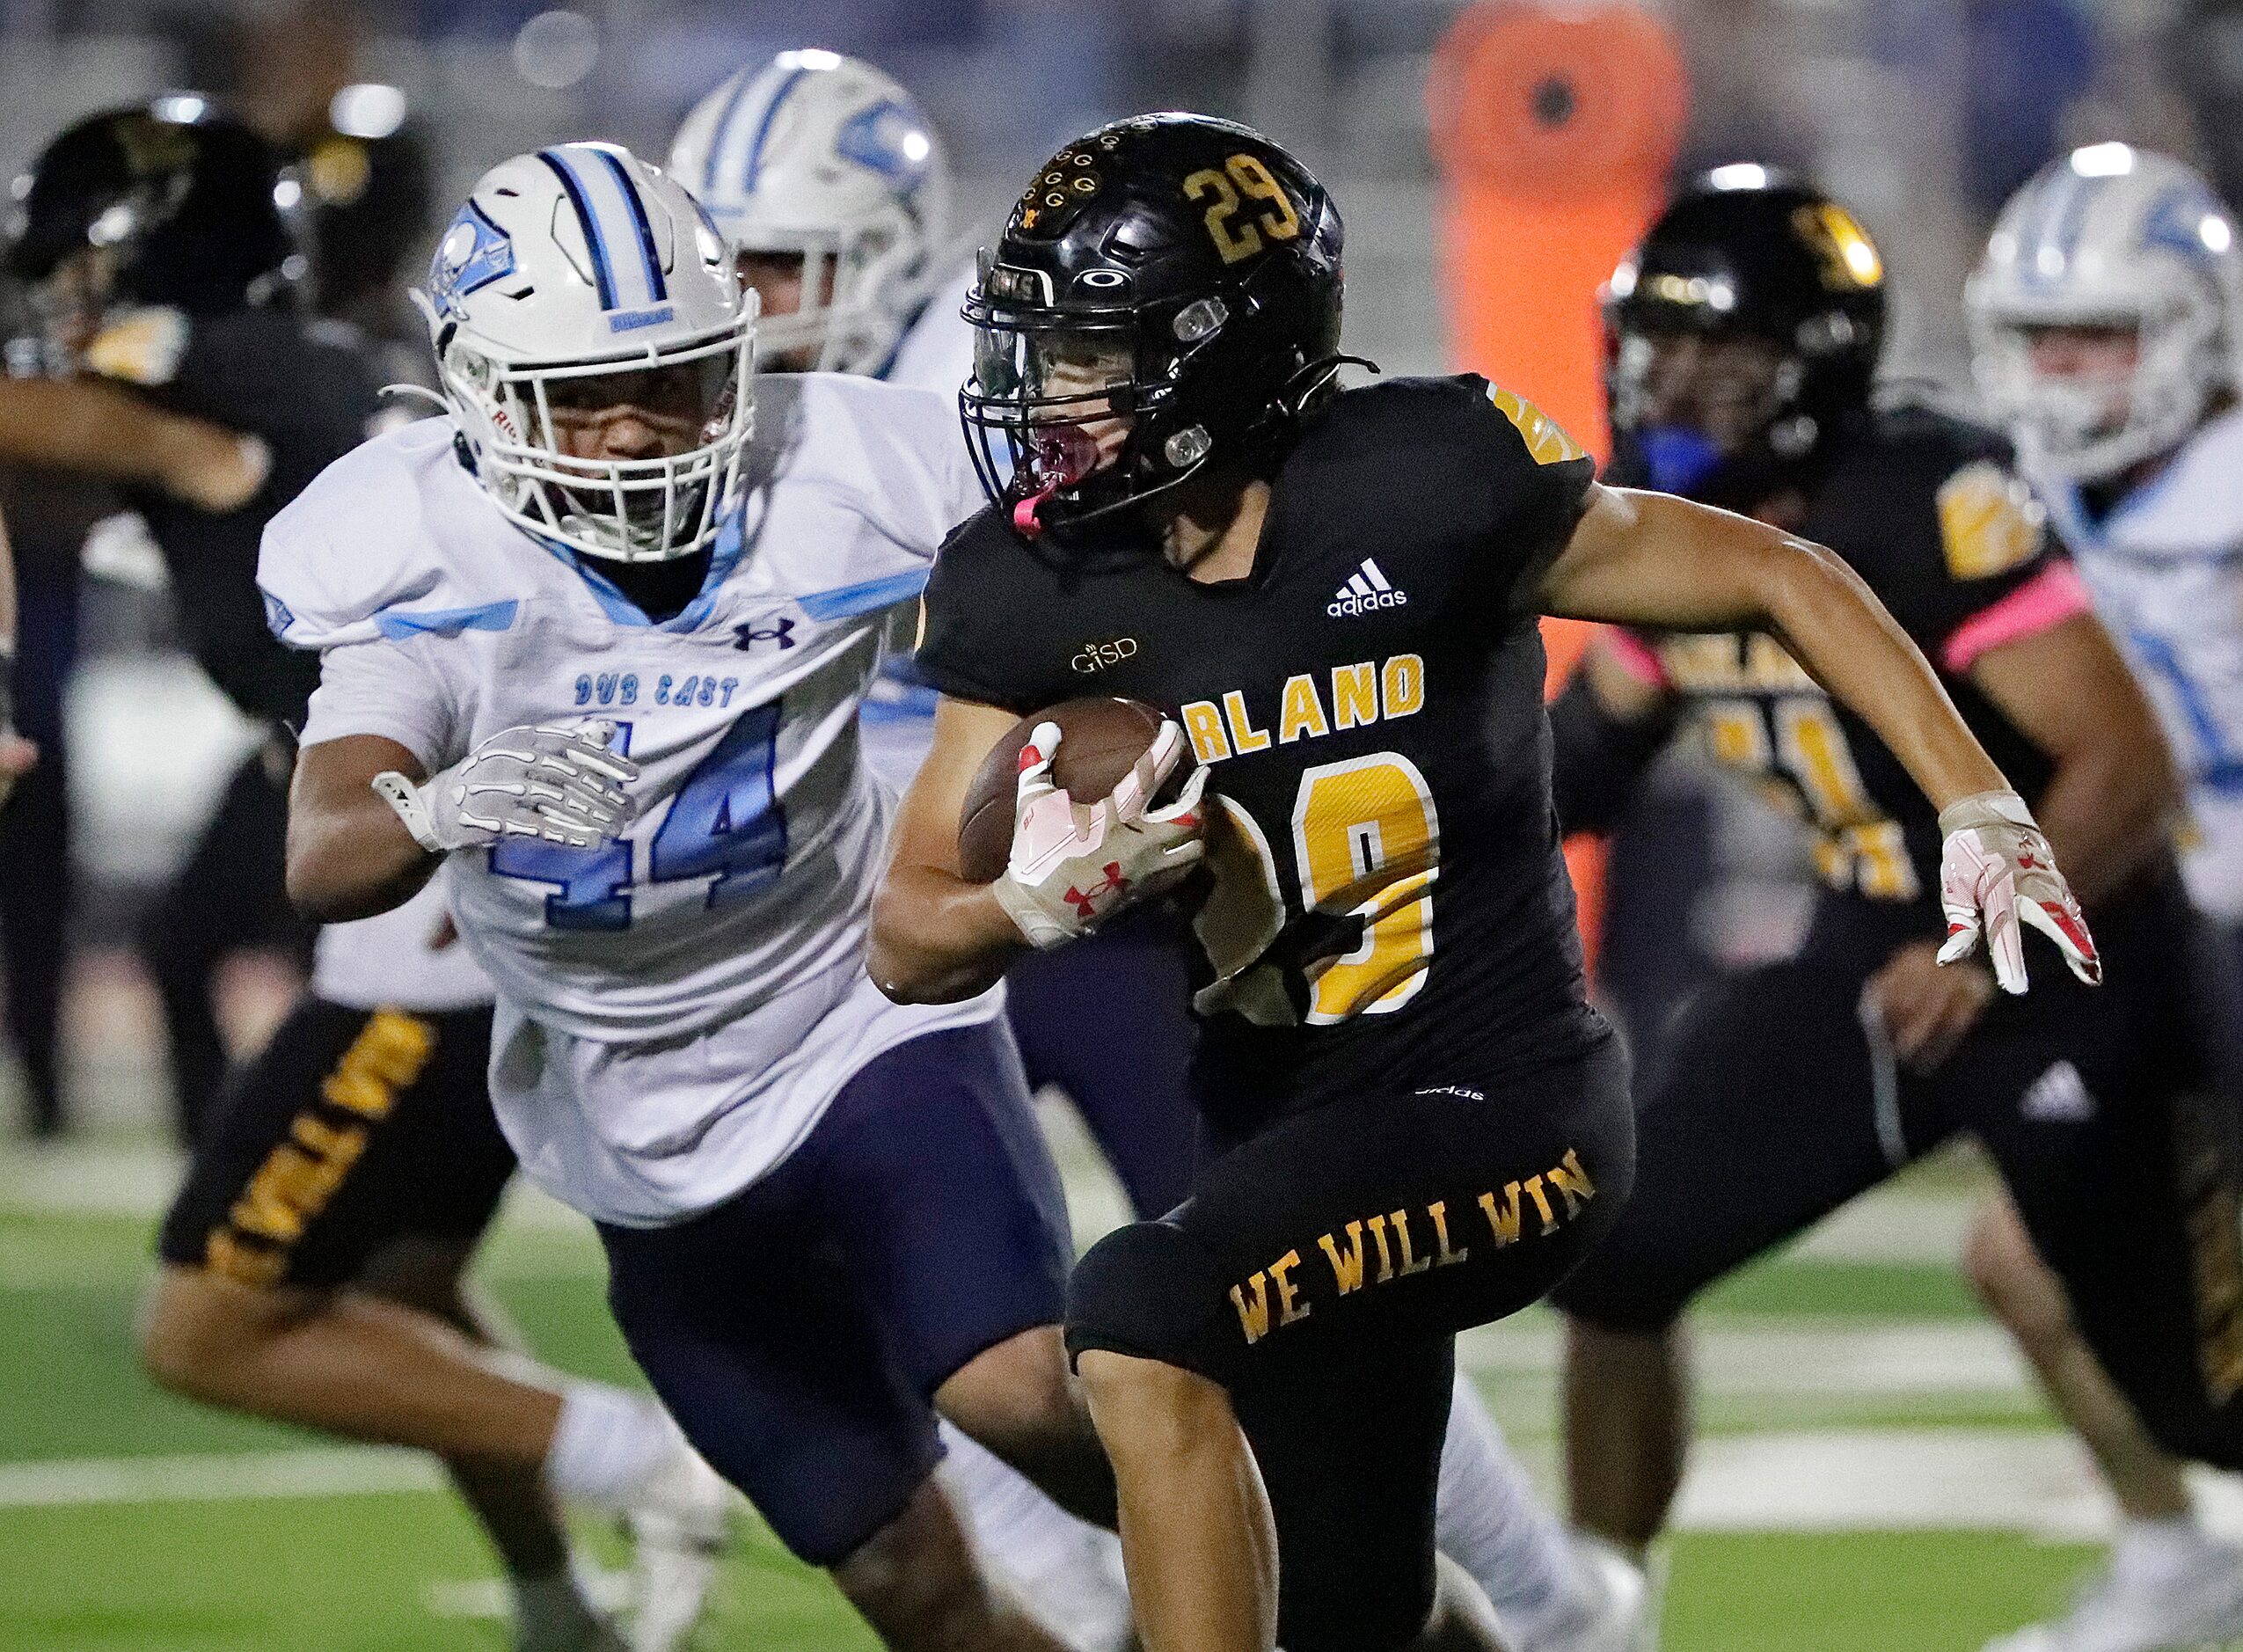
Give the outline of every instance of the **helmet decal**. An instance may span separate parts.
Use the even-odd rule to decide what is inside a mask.
[[[442,316],[456,320],[465,315],[460,301],[486,286],[513,273],[515,267],[511,240],[471,200],[463,207],[439,243],[428,276],[428,295]]]

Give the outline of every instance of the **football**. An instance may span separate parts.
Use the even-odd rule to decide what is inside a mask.
[[[960,874],[971,882],[991,882],[1005,873],[1013,831],[1019,754],[1037,724],[1047,720],[1058,724],[1063,737],[1055,759],[1054,778],[1078,803],[1102,800],[1152,744],[1165,714],[1151,705],[1120,697],[1085,697],[1068,700],[1019,720],[990,750],[976,775],[962,809],[959,836]],[[1180,760],[1156,796],[1156,803],[1172,800],[1188,778],[1194,764]]]

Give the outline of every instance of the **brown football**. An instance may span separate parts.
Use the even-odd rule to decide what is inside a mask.
[[[1065,701],[1019,720],[991,749],[974,779],[961,814],[959,834],[960,874],[971,882],[990,882],[1002,875],[1008,862],[1013,830],[1019,756],[1035,726],[1046,720],[1058,724],[1063,736],[1055,759],[1054,778],[1078,803],[1104,800],[1153,742],[1164,714],[1152,705],[1120,697],[1085,697]],[[1188,778],[1194,766],[1187,754],[1172,772],[1155,800],[1171,800]]]

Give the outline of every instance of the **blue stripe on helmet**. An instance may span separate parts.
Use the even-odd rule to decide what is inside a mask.
[[[561,183],[585,233],[594,262],[595,283],[602,309],[610,311],[618,307],[613,274],[601,229],[582,186],[571,166],[555,150],[538,150],[537,157],[552,170]]]
[[[797,85],[813,72],[806,68],[798,67],[790,72],[766,104],[744,162],[742,180],[742,193],[752,193],[758,181],[764,148],[771,131],[778,112]]]
[[[603,148],[595,151],[615,179],[630,209],[644,264],[652,302],[660,303],[668,299],[667,287],[648,215],[636,182],[615,153]]]
[[[702,195],[713,192],[718,183],[718,174],[732,129],[756,77],[744,69],[734,75],[727,99],[712,129],[704,170]]]

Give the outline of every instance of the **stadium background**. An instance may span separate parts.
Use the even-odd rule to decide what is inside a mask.
[[[1891,370],[1969,396],[1958,290],[1995,206],[2062,144],[2117,136],[2174,150],[2243,194],[2243,4],[2046,0],[1687,0],[1570,23],[1427,0],[624,0],[563,12],[491,0],[333,8],[15,0],[0,6],[0,167],[11,176],[54,129],[88,110],[183,87],[228,96],[277,128],[326,112],[353,137],[413,139],[441,204],[496,157],[564,136],[613,137],[659,156],[678,117],[720,72],[811,43],[866,55],[917,90],[952,147],[961,243],[996,222],[1024,169],[1076,131],[1139,107],[1189,106],[1246,119],[1294,148],[1331,183],[1349,222],[1349,347],[1399,373],[1473,366],[1562,409],[1593,405],[1589,279],[1663,167],[1773,159],[1807,169],[1856,208],[1884,246],[1899,295]],[[207,1414],[156,1393],[133,1366],[128,1338],[153,1221],[174,1181],[165,1050],[133,925],[196,831],[252,735],[176,650],[151,557],[113,531],[82,552],[75,532],[26,546],[31,581],[75,599],[77,658],[66,694],[72,881],[65,886],[0,830],[0,910],[34,930],[68,890],[59,1122],[35,1132],[18,1067],[1,1076],[0,1224],[0,1645],[11,1648],[413,1648],[501,1644],[492,1566],[429,1464]],[[1954,1265],[1977,1172],[1966,1154],[1938,1161],[1718,1292],[1700,1320],[1706,1433],[1683,1504],[1665,1640],[1671,1649],[1962,1648],[2056,1606],[2110,1517],[2075,1448],[2055,1431],[2004,1339],[1975,1312]],[[1691,908],[1686,959],[1618,946],[1653,1002],[1682,974],[1783,951],[1800,916],[1799,871],[1782,830],[1682,762],[1665,776],[1653,807],[1699,835],[1718,873]],[[574,1217],[524,1197],[488,1252],[483,1276],[539,1351],[566,1368],[628,1378],[600,1301],[597,1251]],[[735,1561],[705,1645],[871,1646],[829,1588],[761,1536]],[[1548,1458],[1555,1331],[1533,1314],[1467,1339],[1466,1361],[1531,1458]],[[247,948],[221,966],[229,1037],[252,1046],[294,990],[285,960]],[[1084,1243],[1120,1217],[1119,1197],[1063,1108],[1050,1108]],[[58,652],[69,600],[26,603],[26,656]],[[2214,1522],[2243,1530],[2243,1486],[2210,1488]],[[414,226],[404,269],[418,271],[429,235]]]

